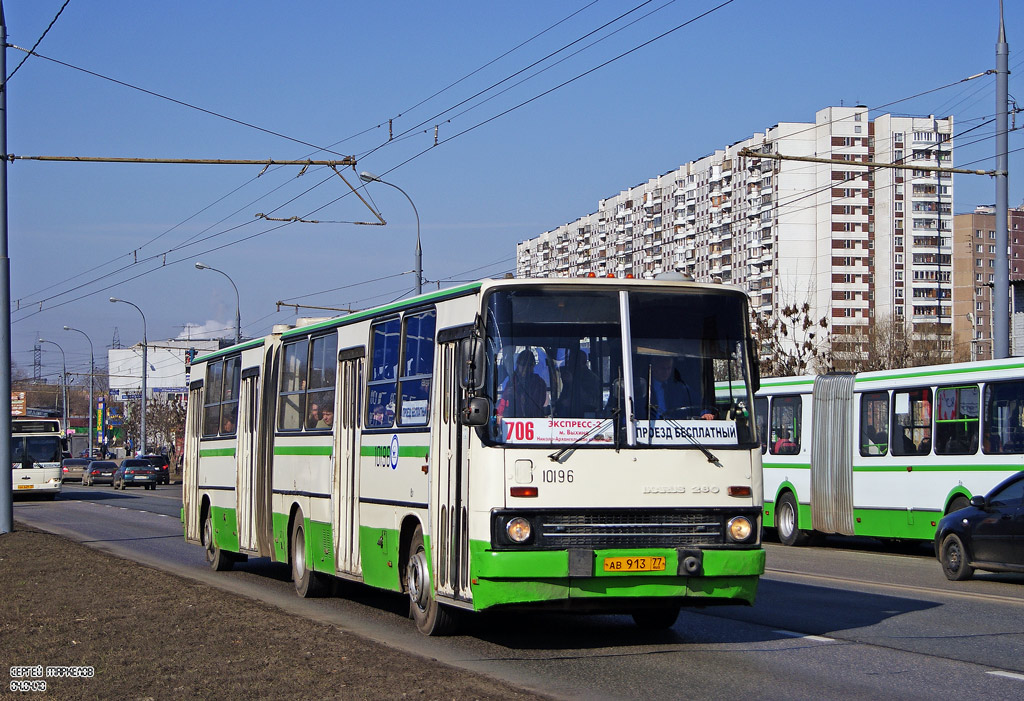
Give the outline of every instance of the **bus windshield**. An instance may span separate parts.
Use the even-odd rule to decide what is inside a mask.
[[[35,436],[12,436],[11,451],[12,467],[17,468],[23,467],[27,462],[26,457],[30,458],[35,463],[59,463],[62,458],[62,448],[60,438],[57,434]]]
[[[492,403],[494,413],[487,429],[487,439],[498,444],[677,446],[681,447],[746,445],[754,441],[754,431],[748,419],[751,401],[746,336],[746,304],[742,296],[679,288],[668,291],[618,290],[581,291],[537,287],[494,291],[487,300],[487,335],[488,371],[485,391]],[[623,328],[628,329],[628,353],[624,354]],[[622,322],[623,308],[629,323]]]

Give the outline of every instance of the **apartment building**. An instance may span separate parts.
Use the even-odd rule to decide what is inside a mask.
[[[606,275],[648,277],[676,269],[704,282],[719,281],[747,289],[756,311],[769,316],[784,305],[809,303],[812,318],[827,318],[833,337],[863,338],[875,317],[907,318],[918,333],[939,333],[950,348],[951,304],[952,178],[939,176],[926,168],[953,165],[952,118],[880,116],[871,121],[866,107],[832,107],[818,111],[813,122],[783,122],[599,202],[598,210],[517,245],[517,276],[526,277]],[[908,170],[871,167],[870,161],[920,166]],[[777,157],[828,159],[827,163]]]
[[[973,212],[954,215],[953,236],[953,344],[956,360],[979,360],[992,358],[993,352],[992,297],[995,279],[996,249],[996,218],[994,205],[977,206]],[[1011,326],[1011,355],[1024,355],[1024,348],[1019,348],[1024,328],[1024,218],[1024,206],[1008,210],[1007,224],[1008,232]]]

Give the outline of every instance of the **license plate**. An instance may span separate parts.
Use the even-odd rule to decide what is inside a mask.
[[[18,490],[19,489],[32,489],[34,485],[17,485]]]
[[[607,572],[633,572],[664,571],[666,567],[666,558],[658,556],[638,556],[634,557],[608,557],[604,558],[603,569]]]

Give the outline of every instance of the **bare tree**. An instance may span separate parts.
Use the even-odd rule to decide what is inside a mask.
[[[890,317],[881,317],[874,320],[863,332],[833,338],[833,353],[836,369],[853,372],[894,369],[946,363],[950,360],[947,353],[943,352],[934,335],[915,333],[909,320]]]
[[[810,304],[806,302],[799,306],[793,304],[784,306],[773,316],[754,315],[752,331],[758,344],[761,375],[768,377],[780,377],[830,371],[833,367],[832,351],[829,337],[827,317],[814,320],[810,313]]]
[[[174,401],[167,402],[150,399],[147,404],[146,425],[146,445],[148,451],[155,452],[160,448],[174,446],[177,439],[184,435],[186,408],[185,403]],[[126,411],[122,426],[126,440],[130,440],[133,446],[139,447],[141,404],[140,400],[129,400],[126,404]]]

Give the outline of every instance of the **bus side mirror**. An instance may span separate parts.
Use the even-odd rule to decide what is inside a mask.
[[[459,377],[462,388],[472,391],[478,391],[484,386],[485,374],[485,368],[484,345],[480,339],[475,336],[462,340],[460,351],[460,370]]]
[[[461,414],[461,422],[467,426],[483,426],[487,424],[490,416],[491,410],[490,401],[485,397],[470,397],[464,403]]]

